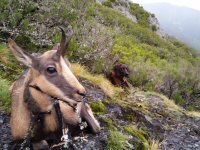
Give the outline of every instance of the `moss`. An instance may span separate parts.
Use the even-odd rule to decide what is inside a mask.
[[[122,134],[124,133],[117,131],[110,131],[110,136],[107,147],[107,150],[121,150],[128,149],[127,140],[126,136]]]
[[[97,101],[99,102],[94,102],[90,103],[90,105],[92,109],[96,116],[97,114],[97,116],[102,115],[108,113],[107,109],[103,103],[102,101]]]
[[[190,111],[194,111],[194,106],[190,106],[192,105],[188,106],[187,105],[187,110]]]
[[[126,132],[127,132],[138,139],[135,144],[135,148],[138,149],[147,150],[149,146],[148,140],[146,139],[146,135],[145,131],[141,130],[139,130],[136,126],[132,125],[131,126],[127,126],[124,128]]]
[[[104,123],[106,123],[109,129],[109,130],[114,131],[118,130],[117,129],[114,124],[112,120],[108,118],[101,118]]]

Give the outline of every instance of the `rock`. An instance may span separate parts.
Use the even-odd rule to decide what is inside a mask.
[[[4,122],[2,116],[0,116],[0,124],[4,124],[2,123]]]

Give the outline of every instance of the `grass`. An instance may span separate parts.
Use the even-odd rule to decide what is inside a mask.
[[[183,111],[183,109],[180,105],[179,107],[177,104],[176,105],[174,101],[169,99],[165,96],[161,94],[154,92],[147,92],[144,94],[150,95],[157,96],[161,98],[167,107],[168,110],[176,111],[181,112]]]
[[[109,130],[112,131],[116,131],[117,129],[114,124],[112,120],[108,118],[104,117],[102,117],[102,122],[106,123]]]
[[[145,131],[139,129],[134,125],[130,125],[132,126],[126,126],[125,129],[126,132],[130,133],[130,134],[138,139],[136,143],[135,142],[136,148],[136,149],[140,147],[141,147],[146,150],[147,148],[148,150],[149,144],[145,136],[146,135]]]
[[[138,138],[138,142],[134,143],[136,144],[136,150],[138,146],[139,148],[140,146],[140,149],[142,144],[142,149],[147,150],[160,150],[159,145],[160,147],[160,142],[157,140],[150,140],[146,138],[146,131],[144,131],[140,129],[139,129],[134,125],[130,125],[132,126],[127,126],[125,127],[125,131],[129,133],[137,138]]]
[[[11,103],[11,99],[9,89],[10,84],[7,80],[3,79],[0,77],[0,101],[3,106],[3,107],[6,112],[10,112]]]
[[[0,44],[0,62],[1,62],[5,64],[9,63],[8,62],[8,52],[7,48],[5,44]]]
[[[107,150],[122,150],[127,149],[127,139],[125,135],[122,134],[124,133],[117,131],[110,131],[110,136],[107,147]]]
[[[189,110],[188,115],[192,117],[196,117],[200,118],[200,112],[194,111],[190,111]]]
[[[105,94],[111,98],[112,98],[118,93],[123,91],[123,89],[118,87],[113,86],[103,75],[97,75],[89,73],[87,69],[83,66],[82,66],[79,64],[72,64],[72,70],[76,76],[86,79],[90,81],[95,85],[99,86],[102,89]]]
[[[160,147],[159,149],[160,145],[160,142],[157,140],[152,140],[151,144],[149,146],[148,150],[160,150]]]

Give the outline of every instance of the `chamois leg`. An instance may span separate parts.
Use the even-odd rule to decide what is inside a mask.
[[[89,127],[92,129],[93,133],[97,134],[98,133],[100,132],[100,126],[97,120],[96,120],[90,107],[86,102],[85,105],[83,101],[81,109],[81,118],[83,118],[87,122]]]
[[[33,147],[33,150],[48,150],[49,148],[48,143],[44,140],[38,142],[34,142],[32,143]]]

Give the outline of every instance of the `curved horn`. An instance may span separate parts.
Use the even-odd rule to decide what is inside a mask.
[[[71,29],[68,39],[66,43],[66,35],[64,29],[61,27],[59,27],[62,33],[62,38],[60,44],[60,48],[59,48],[57,53],[58,53],[59,56],[62,56],[60,55],[64,56],[69,46],[71,39],[73,35],[73,31]]]
[[[73,34],[73,30],[70,30],[70,35],[69,33],[67,44],[66,42],[65,48],[68,49],[70,42],[74,33]]]

